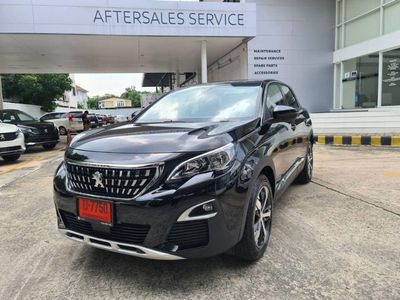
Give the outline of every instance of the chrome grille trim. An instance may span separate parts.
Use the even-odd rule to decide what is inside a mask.
[[[149,189],[160,176],[163,171],[164,163],[154,164],[128,165],[106,164],[87,162],[78,162],[66,159],[64,164],[67,175],[66,178],[66,190],[72,194],[102,199],[128,201],[133,200],[141,195]],[[104,178],[104,193],[99,193],[92,185],[91,177],[92,175],[90,168],[105,169],[104,172],[105,176],[113,175],[117,178]],[[123,173],[126,170],[128,176],[132,175],[132,177],[124,180]],[[142,176],[151,177],[146,179],[142,179]],[[80,172],[81,176],[78,174],[74,174],[74,172]],[[118,195],[106,195],[109,194],[114,194],[115,191]],[[153,177],[149,176],[153,172],[154,173]],[[139,175],[142,171],[144,175]],[[117,186],[113,185],[118,182]],[[67,168],[71,168],[72,172]],[[116,173],[115,169],[119,169]],[[131,184],[128,183],[132,180]]]

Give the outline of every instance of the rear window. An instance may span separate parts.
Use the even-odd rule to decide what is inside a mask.
[[[81,118],[82,116],[82,112],[71,112],[71,116],[74,118]]]

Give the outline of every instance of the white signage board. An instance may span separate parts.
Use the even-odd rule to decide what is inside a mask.
[[[256,5],[252,3],[226,3],[196,2],[150,1],[115,0],[0,0],[0,33],[27,33],[50,34],[78,34],[111,35],[156,36],[197,36],[211,37],[216,36],[239,37],[254,37],[256,33]]]

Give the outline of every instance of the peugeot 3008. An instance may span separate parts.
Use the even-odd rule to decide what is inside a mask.
[[[278,81],[250,81],[207,84],[181,89],[167,94],[143,111],[131,121],[82,133],[75,138],[65,152],[65,160],[57,169],[54,180],[54,197],[59,231],[66,237],[98,248],[145,258],[168,260],[207,257],[227,252],[247,260],[257,260],[263,256],[270,236],[274,202],[294,180],[304,184],[311,180],[313,165],[313,136],[310,117],[308,113],[298,102],[291,88]]]
[[[41,146],[45,149],[48,150],[55,148],[55,147],[59,141],[59,135],[58,128],[52,123],[47,122],[43,122],[38,120],[26,113],[19,110],[11,109],[7,109],[3,110],[0,110],[0,120],[4,123],[8,123],[12,124],[17,125],[24,135],[26,147]]]

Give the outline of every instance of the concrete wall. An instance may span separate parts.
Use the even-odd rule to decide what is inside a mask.
[[[16,103],[8,102],[4,102],[3,105],[4,105],[4,109],[15,109],[20,110],[36,118],[38,118],[42,116],[42,115],[46,113],[45,111],[42,111],[40,106],[27,104]],[[3,100],[7,101],[6,99]]]
[[[279,79],[292,86],[302,104],[312,112],[329,111],[333,106],[333,56],[335,36],[335,0],[247,0],[247,2],[257,2],[257,36],[248,42],[248,79]]]
[[[239,46],[212,64],[208,69],[208,81],[211,82],[233,80],[247,79],[248,73],[248,60],[247,43],[244,43]]]

